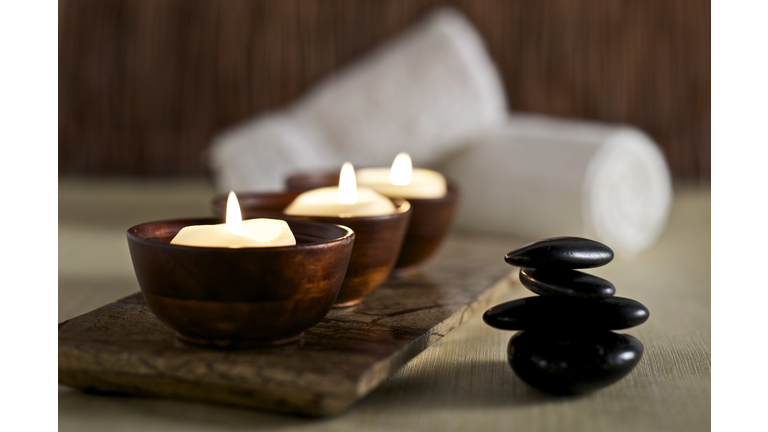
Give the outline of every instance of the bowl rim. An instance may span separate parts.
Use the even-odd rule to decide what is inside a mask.
[[[336,219],[340,221],[365,221],[382,220],[396,218],[406,214],[411,210],[411,206],[410,202],[403,198],[394,198],[386,197],[391,200],[395,206],[395,212],[390,214],[367,216],[351,216],[347,217],[341,216],[324,216],[302,215],[290,215],[280,211],[280,214],[290,217],[294,216],[297,217],[325,218],[330,219]]]
[[[396,208],[396,212],[388,214],[369,216],[353,216],[349,217],[337,216],[326,216],[310,215],[288,214],[281,211],[275,211],[256,209],[250,209],[250,211],[259,212],[265,215],[269,215],[280,216],[288,218],[320,218],[338,220],[340,223],[323,222],[338,225],[343,225],[345,221],[358,221],[381,220],[396,218],[408,213],[412,209],[412,205],[407,199],[398,197],[386,197],[392,201]],[[269,192],[263,193],[259,192],[243,193],[243,197],[262,196],[289,195],[296,193],[293,191],[284,191],[280,192]],[[212,201],[212,207],[217,205],[217,199],[221,196],[216,196]],[[244,207],[241,202],[241,210],[242,212]],[[237,195],[240,202],[244,201]],[[287,220],[298,220],[296,219],[284,219]]]
[[[450,178],[445,177],[446,183],[446,193],[444,196],[436,198],[409,198],[399,197],[410,201],[425,202],[437,202],[454,200],[459,194],[460,188],[457,182]],[[297,171],[289,174],[284,180],[284,187],[287,187],[290,178],[295,177],[316,177],[333,176],[334,172],[330,171],[322,172]],[[262,193],[256,192],[245,192],[242,194],[259,195],[277,195],[281,192],[267,192]],[[285,189],[282,192],[297,193],[301,193],[304,191]],[[223,195],[226,200],[226,194],[220,194],[214,198],[219,198],[220,195]],[[238,198],[240,195],[238,192]]]
[[[196,225],[209,225],[222,223],[220,219],[215,217],[199,217],[197,218],[183,218],[156,220],[137,224],[127,229],[126,234],[129,241],[134,241],[142,243],[149,243],[156,247],[165,248],[173,250],[217,251],[225,253],[245,253],[243,251],[247,251],[246,253],[268,253],[268,251],[281,251],[300,250],[329,247],[338,243],[342,243],[350,240],[354,240],[355,234],[352,229],[344,225],[317,221],[295,220],[284,220],[291,223],[315,225],[329,225],[337,227],[345,231],[343,236],[324,241],[298,244],[294,245],[261,247],[240,247],[238,248],[228,247],[193,246],[172,244],[151,239],[140,237],[132,232],[140,227],[149,225],[172,222],[176,223],[180,222],[185,223],[190,222],[181,227]],[[276,213],[277,217],[283,213]]]
[[[458,197],[459,193],[459,189],[458,185],[454,182],[446,178],[446,193],[444,196],[436,198],[407,198],[408,200],[413,201],[419,203],[430,203],[449,202],[454,200]]]

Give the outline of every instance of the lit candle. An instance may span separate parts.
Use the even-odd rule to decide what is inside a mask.
[[[357,188],[354,167],[348,162],[343,165],[340,175],[339,186],[325,187],[308,191],[300,194],[283,212],[290,215],[351,217],[360,216],[372,216],[392,214],[397,210],[391,200],[370,188],[364,187]]]
[[[172,240],[171,244],[206,247],[222,247],[235,248],[289,246],[295,245],[296,241],[287,223],[282,220],[260,218],[243,221],[239,205],[235,193],[230,191],[227,203],[226,220],[225,224],[187,226],[181,229]]]
[[[410,157],[407,153],[401,153],[396,156],[391,168],[370,168],[360,169],[357,174],[359,184],[370,188],[384,195],[391,197],[414,198],[421,199],[440,198],[446,195],[447,188],[444,176],[438,172],[431,170],[419,168],[412,168],[412,163]]]

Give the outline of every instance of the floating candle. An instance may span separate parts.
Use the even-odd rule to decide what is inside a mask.
[[[446,181],[443,175],[436,171],[419,168],[413,168],[410,156],[406,153],[400,153],[396,157],[391,168],[370,168],[360,169],[357,174],[359,184],[370,188],[389,197],[395,197],[425,199],[441,198],[446,195],[447,190]]]
[[[386,215],[395,213],[396,209],[391,200],[370,188],[364,187],[357,188],[355,174],[353,166],[348,162],[343,165],[340,173],[339,186],[324,187],[301,193],[283,212],[290,215],[315,216],[335,216],[346,217]]]
[[[226,220],[225,224],[187,226],[181,229],[171,241],[171,244],[205,247],[224,247],[235,248],[289,246],[296,245],[296,241],[287,223],[282,220],[260,218],[243,221],[239,205],[235,193],[230,191],[227,203]]]

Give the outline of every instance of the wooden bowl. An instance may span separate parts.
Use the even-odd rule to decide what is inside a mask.
[[[450,181],[447,184],[447,194],[441,198],[427,199],[407,199],[411,204],[413,212],[402,249],[399,256],[392,275],[396,277],[407,275],[415,271],[417,267],[437,252],[445,237],[450,231],[457,206],[459,197],[459,190],[456,184]]]
[[[355,242],[346,275],[334,307],[347,307],[361,302],[364,296],[371,293],[385,281],[394,267],[400,252],[411,215],[410,205],[408,201],[398,198],[392,200],[397,210],[394,214],[378,216],[351,217],[303,216],[286,215],[274,212],[275,203],[285,204],[281,210],[288,206],[300,192],[290,192],[265,194],[257,193],[238,193],[238,199],[244,219],[263,217],[321,222],[347,226],[356,233]],[[222,194],[213,198],[212,207],[215,216],[224,218],[227,196]]]
[[[447,192],[444,197],[433,199],[423,199],[407,198],[411,205],[412,214],[409,225],[401,251],[392,273],[393,277],[400,277],[414,272],[417,267],[433,255],[438,250],[446,235],[450,231],[460,195],[458,186],[454,182],[447,180]],[[288,190],[297,194],[304,191],[327,186],[338,185],[339,177],[339,172],[308,172],[292,174],[286,179],[285,184]]]
[[[327,313],[337,298],[350,258],[356,235],[348,227],[305,221],[287,221],[297,241],[297,245],[265,248],[230,248],[194,247],[170,244],[171,239],[185,226],[221,223],[220,219],[186,219],[151,222],[131,227],[127,232],[128,243],[135,272],[146,301],[157,318],[177,333],[178,338],[186,342],[214,347],[239,348],[277,345],[301,339],[304,331],[318,323]]]

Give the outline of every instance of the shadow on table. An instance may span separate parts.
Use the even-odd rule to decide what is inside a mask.
[[[378,400],[386,398],[397,404],[399,411],[434,409],[459,409],[522,405],[570,401],[579,397],[558,397],[546,394],[527,385],[514,374],[506,361],[477,361],[475,362],[458,362],[440,367],[423,368],[417,375],[412,373],[407,377],[402,376],[402,371],[383,384],[357,405],[354,409],[376,404]]]
[[[255,425],[274,429],[315,426],[323,430],[332,430],[340,424],[350,422],[354,423],[374,417],[385,423],[390,416],[419,416],[430,410],[478,409],[493,407],[508,407],[568,401],[574,399],[547,395],[528,386],[514,375],[506,362],[481,362],[448,364],[443,367],[426,368],[407,377],[401,371],[361,401],[338,416],[321,419],[305,418],[250,409],[190,402],[133,397],[87,394],[59,385],[59,425],[63,426],[86,422],[94,426],[102,424],[106,427],[116,418],[143,423],[148,420],[174,425],[174,430],[210,430],[214,429],[237,430]]]

